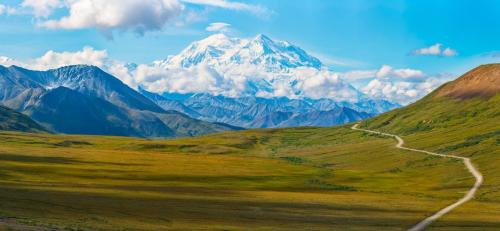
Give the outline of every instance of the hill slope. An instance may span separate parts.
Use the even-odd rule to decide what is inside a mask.
[[[45,132],[47,130],[27,116],[17,112],[4,106],[0,106],[0,130],[14,131],[29,132]]]
[[[464,75],[460,78],[442,87],[436,94],[437,97],[450,97],[460,99],[465,99],[477,97],[490,98],[496,95],[500,90],[500,64],[490,64],[486,65],[483,65],[472,70]]]
[[[500,122],[498,119],[500,115],[500,64],[491,64],[478,67],[457,79],[442,86],[424,98],[409,106],[391,111],[366,121],[363,124],[369,128],[395,132],[399,134],[410,134],[430,132],[434,130],[467,131],[463,135],[499,130]]]
[[[444,226],[451,220],[460,220],[461,214],[469,214],[466,216],[484,216],[490,211],[500,211],[500,192],[498,188],[500,184],[500,172],[498,168],[500,164],[500,64],[481,65],[456,80],[446,84],[416,103],[403,108],[397,109],[365,121],[361,125],[365,128],[402,135],[407,142],[407,146],[441,153],[469,157],[476,166],[483,174],[485,180],[475,199],[438,221],[434,226]],[[480,210],[481,206],[485,206],[484,202],[489,202],[486,210]]]

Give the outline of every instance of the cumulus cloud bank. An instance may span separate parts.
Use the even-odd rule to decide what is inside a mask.
[[[426,95],[448,80],[452,76],[429,76],[420,70],[410,69],[395,69],[388,65],[383,65],[380,69],[375,72],[375,78],[370,80],[368,84],[365,87],[361,88],[361,91],[371,97],[382,98],[397,102],[404,105],[412,102]]]
[[[395,69],[392,67],[388,65],[384,65],[375,73],[375,77],[380,78],[378,79],[387,78],[399,78],[409,80],[418,80],[424,77],[425,77],[425,75],[421,70],[409,69],[410,68],[402,69]]]
[[[410,68],[396,69],[391,66],[387,65],[383,65],[377,70],[354,70],[339,74],[346,80],[352,82],[358,80],[375,78],[392,80],[403,79],[407,81],[417,81],[426,77],[428,77],[421,70],[411,69]]]
[[[451,75],[447,75],[431,76],[420,70],[405,68],[398,69],[388,65],[383,65],[377,70],[358,70],[340,73],[340,76],[348,82],[355,82],[361,80],[365,80],[369,82],[360,88],[361,92],[371,97],[382,98],[405,105],[414,101],[426,95],[451,78]]]
[[[428,47],[420,48],[413,51],[412,54],[415,55],[423,55],[442,56],[454,56],[458,54],[455,50],[448,47],[449,48],[442,49],[443,44],[438,43]]]
[[[394,102],[397,102],[404,105],[413,102],[418,99],[426,95],[435,89],[443,83],[443,79],[433,78],[435,77],[430,77],[420,82],[392,81],[383,80],[379,79],[375,79],[369,82],[368,85],[361,89],[364,93],[372,97],[381,98],[387,99]]]
[[[108,0],[104,1],[100,0],[74,0],[69,2],[69,15],[63,17],[59,19],[55,19],[43,21],[40,25],[43,27],[54,29],[60,28],[67,29],[96,28],[101,31],[108,32],[115,30],[124,31],[133,31],[141,34],[147,31],[158,30],[162,29],[166,24],[172,20],[182,12],[185,7],[176,0]]]
[[[106,50],[95,50],[91,47],[84,47],[81,51],[71,52],[56,52],[51,50],[47,52],[42,56],[36,59],[35,60],[35,69],[44,69],[55,68],[60,67],[66,65],[85,64],[103,67],[107,61],[108,57]]]

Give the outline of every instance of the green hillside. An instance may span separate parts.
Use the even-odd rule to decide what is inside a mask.
[[[436,211],[458,200],[475,181],[460,161],[396,149],[394,139],[351,130],[349,126],[328,128],[300,128],[251,130],[216,134],[200,137],[161,141],[119,137],[77,136],[0,132],[0,229],[23,225],[66,230],[305,230],[405,230]],[[442,96],[438,91],[408,107],[387,113],[363,123],[363,127],[400,134],[407,142],[407,146],[471,157],[474,163],[483,174],[485,180],[475,199],[449,214],[432,226],[429,230],[498,230],[500,213],[499,130],[499,95],[479,95],[472,97],[459,97],[455,94]],[[463,89],[453,83],[453,89]]]
[[[488,214],[494,211],[500,211],[500,145],[500,63],[481,66],[467,73],[458,79],[443,86],[423,99],[407,107],[392,111],[362,123],[362,127],[402,135],[408,146],[421,149],[471,158],[473,162],[484,175],[484,182],[474,201],[466,203],[434,226],[447,225],[452,221],[463,220],[465,216],[472,220],[477,216]],[[498,219],[500,214],[496,214]]]
[[[0,130],[14,131],[31,132],[44,132],[47,130],[41,126],[27,116],[17,112],[4,106],[0,106]]]

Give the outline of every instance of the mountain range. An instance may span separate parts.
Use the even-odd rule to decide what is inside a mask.
[[[94,66],[76,65],[45,71],[33,71],[15,66],[7,67],[0,66],[0,103],[6,106],[29,116],[50,130],[55,132],[73,134],[111,135],[147,137],[167,137],[199,135],[228,130],[238,129],[230,125],[210,123],[194,119],[175,111],[166,111],[116,78]]]
[[[153,63],[151,67],[164,70],[166,75],[172,77],[167,81],[140,85],[136,91],[115,77],[95,66],[77,65],[62,67],[45,71],[36,71],[14,66],[6,67],[0,66],[0,104],[27,115],[51,131],[60,133],[149,137],[166,137],[193,136],[229,130],[238,130],[244,128],[267,128],[301,126],[332,126],[368,118],[400,106],[384,99],[375,99],[368,97],[324,67],[320,60],[310,55],[299,47],[284,41],[275,41],[264,35],[259,35],[251,39],[231,38],[222,34],[217,34],[191,44],[179,54]],[[225,87],[210,86],[208,90],[175,91],[176,81],[181,80],[183,87],[204,87],[205,83],[196,81],[207,75],[217,75],[215,82]],[[179,73],[186,74],[195,81],[187,83]],[[292,94],[277,94],[282,91]],[[134,64],[129,69],[138,68]],[[204,71],[197,73],[197,68]]]
[[[289,99],[284,97],[276,98],[263,98],[252,96],[237,98],[226,97],[221,95],[215,96],[206,93],[192,94],[173,94],[165,93],[161,95],[149,92],[141,88],[138,91],[166,110],[175,110],[186,114],[193,118],[208,121],[225,123],[240,127],[251,128],[268,128],[302,126],[330,126],[337,125],[368,118],[396,107],[398,105],[382,100],[364,100],[356,103],[346,102],[339,102],[329,99],[314,100],[312,99]]]
[[[186,72],[191,74],[196,73],[197,68],[204,70],[200,75],[212,74],[219,83],[206,90],[194,90],[189,93],[180,93],[173,89],[151,92],[146,89],[161,89],[157,83],[145,83],[138,91],[166,110],[176,110],[198,119],[214,122],[221,122],[245,128],[263,128],[301,126],[331,126],[364,119],[401,106],[386,100],[370,98],[349,84],[344,82],[322,64],[320,60],[297,46],[285,41],[276,41],[262,34],[249,39],[236,38],[221,34],[215,34],[199,41],[193,42],[178,54],[153,63],[153,67],[163,69],[166,76],[172,76],[168,81],[174,83],[185,77],[178,73]],[[281,91],[293,93],[279,95]],[[194,83],[190,86],[203,83]]]
[[[145,89],[161,89],[165,92],[176,93],[206,93],[214,95],[223,95],[230,98],[253,96],[268,98],[275,97],[286,97],[292,99],[302,99],[306,98],[321,99],[325,98],[334,100],[355,102],[369,97],[341,79],[337,73],[329,70],[327,66],[323,65],[319,59],[309,54],[298,46],[285,41],[274,40],[265,35],[260,34],[250,39],[231,37],[224,34],[215,34],[201,40],[193,42],[178,54],[154,62],[151,66],[155,71],[151,80],[142,82]],[[158,70],[164,70],[163,77],[170,83],[168,88],[159,87],[157,82],[162,80],[154,77]],[[187,81],[203,81],[208,86],[187,85],[183,83]],[[198,74],[201,78],[190,78],[193,73]]]

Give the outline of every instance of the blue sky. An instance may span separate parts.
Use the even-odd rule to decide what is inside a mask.
[[[138,33],[128,27],[98,29],[99,26],[88,25],[72,28],[41,26],[44,21],[57,20],[69,14],[70,8],[61,6],[50,8],[45,12],[36,10],[44,9],[44,4],[57,4],[58,0],[2,0],[0,8],[0,55],[22,60],[31,59],[42,56],[49,50],[61,52],[81,50],[86,45],[98,50],[106,50],[110,58],[137,63],[148,63],[178,53],[190,43],[208,36],[212,33],[204,30],[210,23],[219,22],[231,24],[231,34],[240,37],[250,37],[262,33],[279,40],[285,40],[298,45],[313,55],[317,56],[333,70],[342,71],[377,69],[384,65],[389,65],[395,68],[408,68],[420,70],[430,75],[445,73],[457,75],[481,63],[500,62],[500,1],[482,0],[469,1],[463,0],[303,0],[252,0],[248,1],[212,0],[163,0],[169,2],[176,1],[181,7],[183,12],[175,12],[179,7],[167,12],[174,16],[167,15],[161,28],[150,28]],[[415,55],[416,49],[427,48],[436,44],[442,44],[440,53],[431,55]],[[453,54],[446,57],[442,51],[449,47]],[[69,0],[70,3],[85,0]]]
[[[149,62],[177,53],[192,41],[200,39],[210,34],[204,30],[210,22],[224,22],[232,25],[238,36],[249,37],[261,33],[297,44],[306,50],[323,58],[329,58],[347,64],[331,66],[337,69],[373,68],[385,64],[400,67],[408,67],[426,70],[427,72],[460,71],[483,60],[488,61],[483,55],[500,50],[500,19],[498,15],[500,8],[500,1],[431,0],[409,1],[345,0],[340,1],[308,0],[275,0],[273,1],[243,1],[249,4],[265,7],[270,15],[265,16],[253,14],[249,12],[206,6],[187,6],[198,11],[201,18],[181,26],[166,25],[164,31],[151,31],[141,35],[131,32],[115,32],[113,40],[107,38],[93,28],[70,30],[52,30],[37,27],[35,18],[29,14],[3,14],[0,18],[0,55],[18,58],[30,58],[42,55],[48,50],[65,51],[78,50],[87,45],[99,49],[106,49],[111,57],[132,62],[143,63]],[[413,56],[409,54],[412,50],[436,44],[440,43],[457,51],[458,55],[454,57],[426,56]],[[6,0],[1,3],[7,6],[17,7],[22,1]],[[60,10],[59,15],[67,14],[64,10]],[[54,18],[60,17],[55,13]]]

